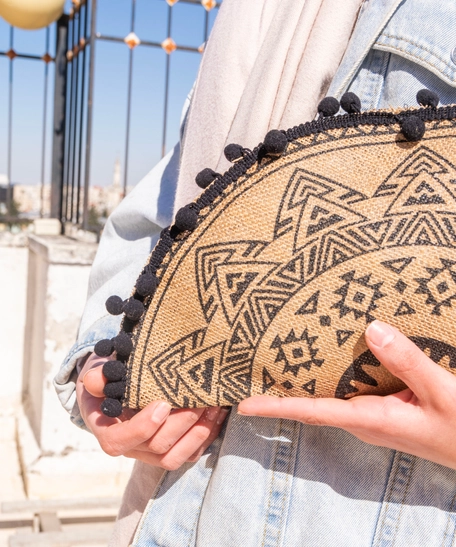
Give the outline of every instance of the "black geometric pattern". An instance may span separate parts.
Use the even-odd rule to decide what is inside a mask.
[[[456,249],[456,167],[425,145],[417,145],[405,160],[392,171],[370,196],[331,179],[298,167],[290,178],[278,207],[273,233],[264,235],[264,240],[239,240],[204,246],[195,251],[195,269],[199,300],[207,328],[196,331],[181,339],[159,355],[148,366],[158,385],[180,406],[200,406],[202,400],[191,385],[212,396],[216,393],[218,404],[233,404],[251,395],[254,358],[261,340],[287,303],[302,291],[303,297],[294,310],[300,328],[276,335],[270,347],[275,352],[274,369],[280,366],[280,378],[267,363],[261,370],[263,393],[279,386],[288,391],[298,389],[315,396],[318,379],[300,378],[303,371],[311,372],[313,366],[321,368],[326,361],[324,344],[318,347],[313,325],[318,324],[334,337],[333,342],[339,348],[354,342],[355,330],[344,329],[342,318],[350,316],[367,324],[374,320],[383,302],[394,297],[394,317],[412,316],[417,313],[411,295],[422,295],[431,315],[440,316],[456,302],[456,261],[440,258],[441,266],[426,269],[421,276],[413,279],[406,273],[422,251],[415,247]],[[334,396],[344,398],[358,392],[357,383],[377,387],[377,380],[366,371],[366,367],[377,367],[381,364],[368,350],[354,360],[341,377]],[[368,253],[407,246],[406,256],[382,261],[380,265],[396,275],[390,294],[378,271],[367,273],[349,262]],[[414,337],[414,341],[438,361],[445,357],[456,367],[456,349],[436,340]],[[337,295],[330,305],[331,314],[322,308],[329,289],[318,282],[311,286],[312,281],[334,268],[339,268],[337,275],[342,282],[330,295]],[[215,317],[224,317],[230,329],[226,340],[204,348],[204,338]],[[276,262],[262,258],[277,240],[291,242],[286,260]],[[378,205],[377,219],[361,214],[359,204],[366,200]],[[316,134],[312,144],[331,138],[330,134]],[[288,154],[302,146],[295,141],[289,144]]]
[[[359,277],[355,277],[357,271],[353,270],[339,277],[346,282],[334,292],[342,298],[330,307],[339,310],[339,317],[342,318],[352,312],[356,320],[364,316],[366,323],[374,322],[375,317],[371,314],[378,308],[377,301],[386,295],[379,290],[383,284],[382,281],[374,283],[371,282],[371,274]]]
[[[277,334],[270,348],[277,348],[277,353],[275,362],[283,364],[283,374],[290,372],[297,378],[300,369],[310,370],[312,365],[321,367],[325,360],[316,357],[320,349],[315,347],[315,343],[318,338],[317,336],[310,336],[306,328],[298,338],[292,328],[283,341]]]
[[[453,261],[441,258],[442,268],[425,268],[430,276],[416,279],[419,285],[415,292],[417,294],[423,294],[427,297],[425,303],[431,307],[431,313],[435,315],[441,315],[443,308],[451,308],[453,303],[456,299],[456,261]]]

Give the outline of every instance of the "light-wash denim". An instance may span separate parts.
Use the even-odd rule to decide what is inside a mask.
[[[326,427],[309,426],[290,421],[240,417],[234,408],[223,433],[197,463],[185,465],[177,471],[165,473],[152,496],[137,530],[133,545],[137,547],[260,547],[330,547],[447,547],[456,545],[456,471],[400,452],[365,444],[344,431]],[[438,93],[443,104],[456,103],[456,0],[366,0],[362,8],[348,48],[328,93],[337,97],[349,89],[360,96],[363,109],[416,106],[416,92],[424,86]],[[127,295],[161,227],[170,222],[179,151],[175,150],[140,183],[109,220],[94,267],[91,279],[90,295],[77,344],[69,354],[56,381],[60,398],[77,423],[81,423],[74,397],[74,367],[76,360],[90,350],[98,339],[114,336],[119,320],[105,316],[101,310],[105,299],[111,294]]]

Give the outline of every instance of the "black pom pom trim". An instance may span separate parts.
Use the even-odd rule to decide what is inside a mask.
[[[344,111],[350,114],[359,113],[361,110],[361,101],[358,96],[354,93],[350,92],[347,92],[342,95],[340,102],[340,105]]]
[[[100,408],[103,414],[109,417],[119,417],[122,413],[122,405],[120,401],[116,399],[111,398],[107,398],[101,403]]]
[[[142,302],[133,298],[130,298],[124,303],[123,308],[124,313],[127,318],[133,321],[138,321],[144,313],[145,308]]]
[[[425,125],[423,120],[416,116],[412,115],[403,119],[401,122],[401,131],[406,140],[410,142],[416,142],[420,140],[424,136],[425,130]]]
[[[325,117],[332,116],[338,113],[340,106],[339,102],[336,98],[332,97],[326,97],[318,104],[318,111],[321,116]]]
[[[288,145],[288,140],[284,132],[277,130],[270,130],[266,135],[264,139],[263,145],[265,153],[270,156],[280,156],[285,152]]]
[[[105,386],[103,392],[106,397],[114,399],[121,399],[125,396],[126,382],[124,381],[120,381],[116,382],[108,382]]]
[[[206,168],[196,175],[195,181],[198,186],[203,189],[207,188],[219,175],[219,174],[209,168]]]
[[[175,225],[179,230],[183,231],[192,231],[196,228],[198,217],[198,212],[192,204],[182,207],[176,214],[175,221]]]
[[[117,360],[110,360],[103,364],[102,370],[103,374],[108,381],[109,382],[116,382],[120,381],[124,379],[126,374],[126,369],[125,365],[121,362]]]
[[[439,96],[434,92],[430,90],[426,89],[422,89],[417,93],[416,97],[418,104],[419,104],[425,107],[431,107],[436,108],[440,101]]]
[[[136,290],[139,295],[144,297],[152,295],[155,291],[158,285],[158,281],[156,275],[151,273],[145,273],[140,276],[137,281],[136,286]]]
[[[106,301],[105,305],[107,310],[110,314],[115,316],[119,315],[124,312],[123,311],[123,303],[124,305],[123,299],[118,296],[114,295],[109,297]]]
[[[94,350],[95,354],[100,357],[107,357],[111,355],[113,353],[114,349],[114,345],[113,340],[105,339],[98,341],[95,345]]]
[[[235,162],[238,161],[243,158],[244,154],[243,149],[243,147],[237,144],[232,143],[232,144],[227,145],[224,150],[224,154],[227,160],[231,162]]]
[[[116,352],[118,357],[123,358],[128,358],[133,349],[133,344],[131,339],[129,335],[124,332],[120,332],[114,339],[113,337],[114,348]]]

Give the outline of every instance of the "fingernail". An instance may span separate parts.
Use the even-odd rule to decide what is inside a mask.
[[[211,407],[206,409],[206,420],[210,422],[214,421],[218,414],[220,410],[218,407]]]
[[[222,424],[225,420],[229,412],[229,409],[223,408],[222,408],[218,417],[217,421],[217,425],[218,425]]]
[[[380,348],[384,348],[388,344],[394,340],[395,336],[395,332],[393,328],[389,325],[378,320],[375,320],[366,330],[366,335],[372,343],[376,346]]]
[[[93,368],[86,372],[83,377],[82,379],[83,383],[84,381],[89,375],[95,371],[97,367]]]
[[[152,421],[159,423],[163,422],[168,416],[170,414],[171,408],[169,404],[164,402],[158,405],[153,412],[152,417]]]

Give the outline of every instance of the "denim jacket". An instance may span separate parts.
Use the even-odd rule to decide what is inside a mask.
[[[344,431],[328,427],[315,427],[291,421],[241,417],[233,410],[224,431],[196,464],[188,464],[173,472],[167,472],[153,493],[137,531],[133,545],[166,547],[303,546],[447,547],[456,545],[456,471],[407,454],[366,444]],[[365,0],[347,50],[327,95],[339,97],[348,89],[361,97],[363,110],[416,105],[416,92],[425,87],[437,92],[443,104],[456,103],[456,2],[452,0]],[[157,237],[160,228],[170,222],[179,155],[177,146],[127,197],[108,222],[93,269],[87,305],[77,343],[71,351],[55,381],[62,403],[72,414],[75,422],[81,424],[74,396],[74,368],[76,360],[91,350],[98,339],[115,336],[120,320],[104,314],[103,303],[113,292],[126,296]]]

